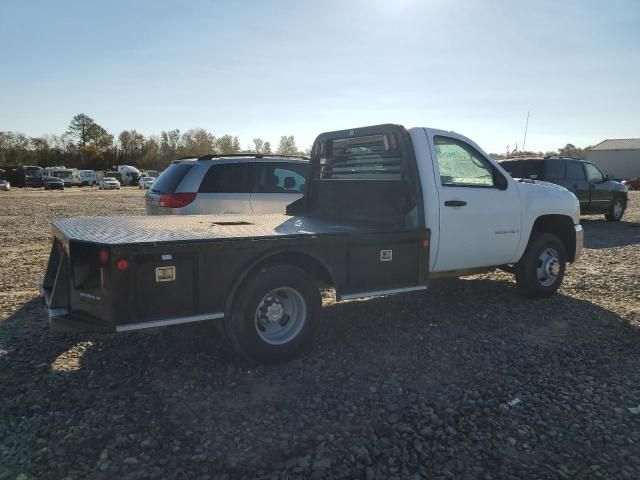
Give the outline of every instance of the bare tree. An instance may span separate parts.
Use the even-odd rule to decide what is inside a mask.
[[[295,138],[292,134],[289,136],[281,136],[280,141],[278,148],[276,152],[277,154],[286,155],[293,155],[298,153],[298,149],[296,145]]]
[[[254,146],[253,151],[256,153],[263,153],[264,143],[265,143],[263,139],[259,138],[254,138],[253,141]]]
[[[222,136],[217,139],[216,144],[217,150],[221,153],[225,154],[232,153],[236,153],[240,151],[240,144],[238,138],[227,134]]]

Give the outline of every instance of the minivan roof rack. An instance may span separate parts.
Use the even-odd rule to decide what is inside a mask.
[[[197,160],[210,160],[215,158],[236,157],[274,158],[283,158],[302,159],[309,160],[310,157],[303,155],[293,155],[277,154],[257,153],[247,152],[245,153],[231,153],[209,154],[197,157]],[[185,158],[195,158],[193,156]]]

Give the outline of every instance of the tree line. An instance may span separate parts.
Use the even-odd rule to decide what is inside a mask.
[[[116,138],[86,114],[78,114],[73,117],[65,133],[58,135],[47,135],[39,137],[30,137],[18,132],[0,131],[0,166],[25,165],[49,166],[62,165],[71,168],[102,170],[110,169],[113,165],[122,164],[134,165],[142,169],[150,169],[163,170],[173,159],[190,156],[197,156],[214,153],[226,154],[247,152],[260,153],[273,153],[287,155],[306,154],[297,147],[294,135],[282,136],[274,152],[270,142],[260,138],[253,139],[252,144],[245,149],[241,147],[238,137],[227,134],[215,136],[204,128],[195,128],[182,132],[178,129],[161,131],[159,135],[146,136],[135,130],[123,130]]]

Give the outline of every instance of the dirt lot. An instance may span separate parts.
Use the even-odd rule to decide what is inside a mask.
[[[454,478],[458,479],[539,478],[551,479],[640,478],[640,411],[640,359],[640,192],[632,192],[630,208],[621,224],[605,223],[601,217],[584,217],[587,249],[578,265],[570,266],[562,290],[550,300],[533,301],[520,298],[509,275],[498,273],[436,284],[427,293],[326,306],[317,343],[304,357],[284,365],[250,368],[218,341],[210,326],[202,325],[117,335],[50,335],[35,285],[42,275],[48,255],[51,219],[76,215],[143,214],[143,193],[134,188],[104,193],[87,188],[53,192],[33,190],[0,193],[0,480],[15,478],[174,478],[178,479],[255,478]]]

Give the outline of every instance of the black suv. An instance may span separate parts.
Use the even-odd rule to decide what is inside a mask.
[[[579,201],[582,214],[603,213],[608,221],[621,221],[628,202],[627,186],[619,182],[611,180],[609,176],[605,175],[595,164],[570,157],[551,156],[542,158],[514,158],[501,161],[500,165],[515,178],[540,180],[560,185],[566,188],[575,194]]]

